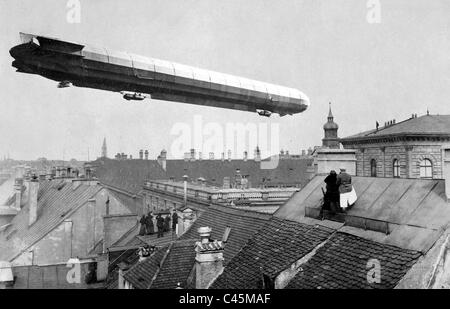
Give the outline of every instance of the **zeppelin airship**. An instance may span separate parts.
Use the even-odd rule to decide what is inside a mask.
[[[36,74],[58,82],[58,89],[72,86],[93,88],[121,93],[125,100],[141,100],[148,98],[223,108],[246,111],[257,112],[263,116],[270,116],[273,112],[282,116],[300,113],[306,110],[310,104],[308,97],[299,90],[192,67],[172,62],[107,49],[53,38],[30,34],[20,33],[21,44],[10,49],[10,53],[14,60],[11,65],[16,68],[18,72]]]

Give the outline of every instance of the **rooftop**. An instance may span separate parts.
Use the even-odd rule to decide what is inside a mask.
[[[404,121],[381,127],[377,130],[375,129],[363,132],[350,136],[341,139],[342,142],[350,142],[358,140],[373,139],[373,138],[405,135],[424,136],[430,135],[450,137],[450,115],[424,115],[419,117],[412,117]]]
[[[312,163],[312,159],[289,159],[279,160],[276,168],[272,169],[261,169],[260,162],[252,160],[223,160],[198,160],[193,161],[187,160],[166,160],[166,170],[164,170],[156,160],[143,160],[139,159],[127,160],[115,160],[102,158],[92,162],[96,167],[96,176],[101,183],[127,192],[137,194],[142,188],[145,181],[150,180],[173,179],[178,181],[182,180],[184,175],[188,175],[190,179],[204,178],[209,186],[223,187],[223,183],[224,177],[229,177],[232,181],[236,174],[236,170],[240,170],[241,175],[248,175],[248,180],[251,187],[258,187],[262,185],[268,186],[291,185],[298,185],[302,186],[306,184],[310,178],[307,172],[308,166]]]
[[[345,225],[341,229],[378,242],[416,251],[426,252],[439,237],[442,232],[450,222],[450,214],[445,194],[445,182],[440,180],[358,177],[354,176],[351,181],[359,198],[356,203],[346,214]],[[323,193],[321,187],[325,188],[324,180],[325,176],[315,176],[304,189],[297,193],[273,215],[279,218],[301,222],[310,219],[306,217],[317,218],[318,211],[322,204]],[[372,223],[366,219],[380,222],[383,226],[387,226],[387,235],[368,229],[364,231],[364,222]]]
[[[257,232],[234,258],[229,261],[223,272],[212,285],[211,288],[251,289],[262,288],[262,284],[261,279],[263,274],[268,276],[272,279],[282,271],[290,267],[290,265],[311,251],[322,242],[329,237],[333,230],[328,228],[317,225],[309,225],[276,218],[273,218]]]
[[[38,193],[38,219],[33,225],[29,226],[29,208],[28,204],[24,206],[18,214],[13,218],[9,227],[0,234],[0,260],[10,260],[23,252],[55,228],[66,219],[66,217],[83,205],[98,192],[103,188],[99,185],[89,185],[81,183],[78,185],[63,180],[41,181]],[[11,239],[13,236],[16,241]]]
[[[287,288],[294,289],[335,289],[339,288],[360,289],[374,288],[379,289],[394,288],[402,277],[403,277],[421,255],[419,252],[402,249],[396,247],[384,245],[375,242],[351,235],[338,232],[331,237],[306,263],[301,266],[301,270],[289,283]],[[373,267],[370,261],[374,263],[378,262],[381,269],[381,276],[379,282],[367,280],[368,272],[368,266]]]
[[[193,275],[192,271],[195,263],[195,242],[199,240],[198,229],[200,227],[208,226],[212,228],[211,238],[221,240],[226,228],[231,228],[227,244],[225,246],[224,252],[225,264],[230,261],[241,249],[247,242],[269,219],[270,215],[256,213],[248,211],[233,209],[226,207],[213,205],[206,210],[179,239],[158,249],[159,254],[135,265],[131,270],[126,273],[125,278],[134,286],[138,288],[164,288],[169,289],[176,288],[179,282],[183,288],[190,287],[191,281]],[[165,257],[161,258],[164,252]],[[159,268],[155,265],[160,265]]]

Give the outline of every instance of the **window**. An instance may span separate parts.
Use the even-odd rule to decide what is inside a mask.
[[[420,178],[432,178],[433,176],[433,168],[431,160],[427,159],[423,159],[420,163]]]
[[[393,164],[393,177],[395,178],[399,178],[400,176],[400,166],[399,161],[398,159],[394,159]]]
[[[377,177],[377,163],[375,159],[372,159],[370,163],[371,171],[371,177]]]

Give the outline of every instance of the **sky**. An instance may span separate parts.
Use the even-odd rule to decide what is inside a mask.
[[[0,90],[0,158],[9,153],[11,158],[29,160],[45,157],[49,159],[94,159],[100,155],[102,141],[106,137],[109,157],[120,151],[138,157],[139,149],[149,149],[151,158],[155,158],[162,148],[167,149],[169,157],[176,157],[170,150],[178,136],[171,133],[178,122],[194,128],[194,119],[202,119],[204,124],[213,123],[225,128],[227,123],[279,125],[279,147],[294,153],[315,145],[320,145],[330,102],[342,138],[374,127],[377,120],[380,124],[395,118],[398,123],[414,113],[450,114],[450,0],[286,0],[282,1],[260,0],[185,0],[181,1],[153,0],[129,1],[107,0],[80,0],[80,23],[68,23],[74,0],[1,0],[0,5]],[[299,89],[311,99],[308,111],[291,116],[265,118],[253,113],[156,100],[126,101],[118,93],[75,87],[57,90],[55,82],[36,75],[17,73],[11,65],[12,60],[8,50],[19,42],[19,32],[35,33],[142,55]]]

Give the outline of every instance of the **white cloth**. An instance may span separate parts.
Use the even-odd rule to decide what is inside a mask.
[[[340,207],[345,210],[347,207],[351,206],[356,202],[357,198],[356,191],[355,192],[353,185],[352,187],[352,191],[347,193],[341,193],[340,196]]]

